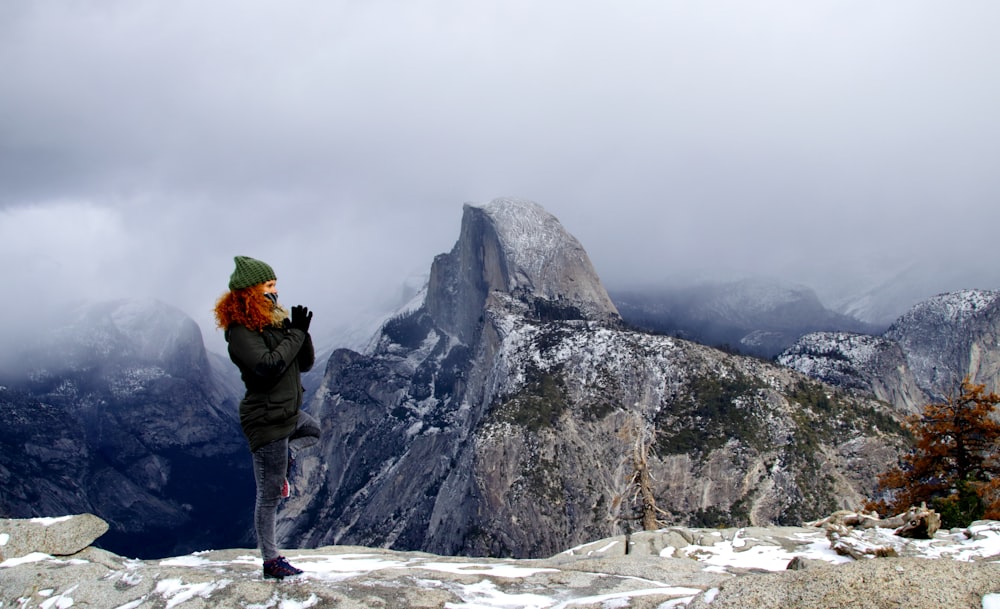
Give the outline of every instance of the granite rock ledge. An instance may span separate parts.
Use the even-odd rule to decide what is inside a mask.
[[[916,609],[943,607],[979,609],[1000,600],[1000,523],[986,520],[965,529],[940,532],[931,540],[891,540],[900,548],[900,557],[854,561],[831,552],[822,529],[813,526],[722,529],[671,528],[606,539],[579,546],[545,559],[508,559],[453,557],[352,546],[334,546],[286,552],[290,560],[306,572],[300,577],[279,582],[262,579],[258,552],[250,549],[213,550],[160,560],[133,560],[91,546],[62,557],[37,550],[0,562],[0,607],[68,607],[72,605],[131,609],[170,607],[212,608],[254,606],[367,608],[372,607],[502,607],[565,608],[634,607],[638,608],[687,607],[694,609],[794,607],[798,608],[841,607],[846,609],[903,606]],[[78,541],[89,536],[95,516],[77,516],[55,523],[80,531]],[[0,539],[8,549],[22,521],[0,521]],[[892,536],[889,529],[868,533]]]

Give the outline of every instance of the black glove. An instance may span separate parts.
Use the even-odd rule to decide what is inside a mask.
[[[291,307],[291,328],[301,330],[304,332],[308,332],[312,317],[312,313],[305,307],[300,305],[296,305]]]

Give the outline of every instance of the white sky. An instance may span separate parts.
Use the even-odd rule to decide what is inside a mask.
[[[283,302],[312,306],[320,329],[343,323],[397,295],[405,278],[428,271],[434,255],[450,250],[458,236],[462,204],[511,195],[539,202],[582,242],[606,285],[612,288],[683,275],[757,273],[805,283],[830,299],[866,288],[929,254],[948,260],[945,269],[986,269],[982,285],[931,284],[928,295],[947,289],[1000,287],[1000,271],[992,261],[1000,210],[1000,7],[994,0],[763,1],[388,0],[218,0],[5,0],[0,6],[0,249],[8,271],[4,318],[23,319],[69,297],[153,296],[179,307],[200,322],[211,344],[210,309],[225,287],[237,253],[264,259],[276,269]]]

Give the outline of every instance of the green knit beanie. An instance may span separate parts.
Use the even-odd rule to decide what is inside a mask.
[[[270,280],[275,280],[276,276],[272,268],[267,264],[259,260],[245,256],[234,256],[236,266],[235,270],[231,276],[229,284],[229,289],[234,290],[246,288],[266,282]]]

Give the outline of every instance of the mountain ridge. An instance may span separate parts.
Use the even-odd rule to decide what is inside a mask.
[[[235,382],[231,375],[217,372],[205,350],[198,325],[181,311],[155,300],[120,300],[80,305],[25,353],[21,371],[5,370],[0,391],[0,482],[0,513],[17,517],[48,516],[69,512],[92,512],[107,520],[112,527],[101,543],[127,555],[150,556],[192,549],[199,537],[229,546],[249,539],[250,521],[244,506],[251,505],[252,475],[236,412]]]
[[[324,432],[342,444],[303,456],[279,532],[302,547],[349,539],[369,545],[479,554],[538,555],[623,530],[635,506],[622,504],[628,474],[629,434],[653,434],[651,463],[658,477],[653,493],[673,524],[769,523],[783,510],[788,521],[861,501],[879,468],[905,445],[893,423],[926,399],[911,371],[908,384],[877,383],[881,377],[844,367],[844,381],[807,374],[671,336],[656,336],[626,328],[581,245],[535,202],[499,198],[487,204],[464,206],[462,230],[452,252],[435,257],[425,290],[382,322],[365,347],[329,350],[304,382],[311,391],[307,409],[323,418]],[[242,387],[227,357],[207,353],[196,324],[174,308],[152,300],[97,302],[52,327],[45,340],[23,358],[31,371],[20,378],[5,368],[0,407],[8,434],[0,434],[7,460],[0,457],[0,482],[7,482],[5,514],[42,517],[73,511],[93,511],[107,517],[122,541],[164,536],[143,526],[143,519],[176,528],[191,520],[184,503],[203,510],[220,491],[243,516],[218,515],[228,539],[248,540],[252,484],[244,443],[233,418]],[[857,343],[835,359],[896,368],[907,363],[900,349],[852,338]],[[148,511],[130,519],[102,489],[110,484]],[[979,339],[967,360],[990,370],[994,347]],[[190,412],[206,413],[214,431],[191,421]],[[511,249],[526,243],[535,249],[532,257]],[[205,474],[184,484],[184,472]],[[751,309],[744,321],[773,306]],[[226,455],[207,468],[203,459]],[[216,479],[234,481],[221,491]],[[882,403],[865,396],[882,392]]]
[[[824,306],[811,288],[801,285],[784,283],[771,278],[748,278],[734,280],[615,291],[612,296],[625,322],[639,329],[678,337],[766,358],[774,357],[789,347],[802,335],[815,331],[840,331],[871,332],[874,327],[855,318],[838,313]]]
[[[515,231],[523,241],[525,225],[497,226],[505,218],[538,217],[538,204],[505,198],[480,207],[465,206],[459,238],[451,252],[435,257],[424,305],[389,319],[365,353],[338,349],[330,359],[323,383],[309,407],[323,423],[324,441],[305,461],[295,485],[317,490],[316,494],[291,500],[279,522],[279,534],[288,544],[306,547],[343,543],[451,554],[530,557],[628,527],[633,505],[622,506],[632,446],[621,434],[660,434],[650,464],[660,505],[679,523],[719,524],[728,521],[752,524],[801,519],[825,510],[860,502],[874,478],[874,467],[895,455],[904,440],[893,413],[874,401],[830,394],[804,376],[758,359],[732,355],[688,341],[626,330],[587,258],[568,236],[552,237],[553,219],[545,215],[544,237],[530,241],[556,248],[542,256],[548,262],[532,267],[519,264],[500,236]],[[824,422],[832,413],[839,417],[839,426]],[[819,455],[830,464],[822,475]],[[551,269],[562,270],[550,281]]]
[[[918,303],[902,315],[882,334],[871,336],[842,333],[816,333],[804,335],[777,359],[781,363],[839,387],[867,389],[883,400],[914,413],[930,402],[939,402],[957,394],[962,379],[968,377],[974,384],[983,384],[990,393],[1000,391],[1000,356],[996,337],[1000,329],[1000,290],[961,290],[934,296]],[[848,345],[865,343],[869,348],[863,353]]]

